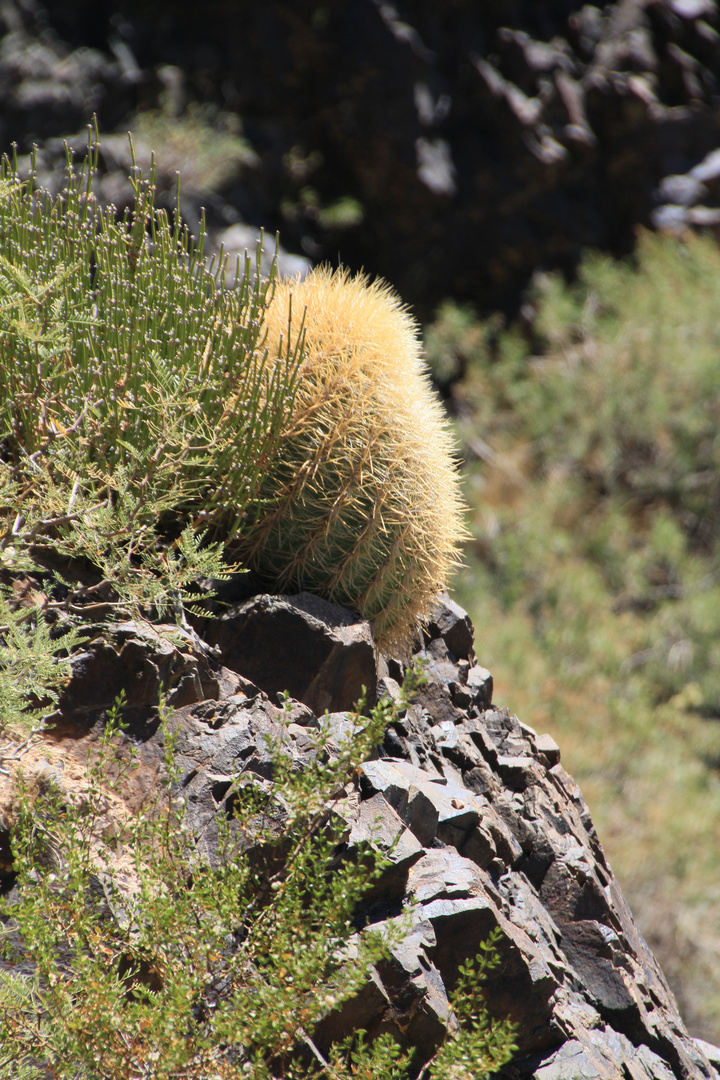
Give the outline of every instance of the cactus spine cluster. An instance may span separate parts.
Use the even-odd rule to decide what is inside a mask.
[[[308,590],[357,609],[372,622],[379,646],[406,648],[458,559],[458,547],[465,534],[451,435],[420,358],[417,326],[396,295],[384,284],[320,268],[304,279],[278,282],[266,315],[268,357],[280,356],[304,337],[304,360],[299,375],[294,406],[276,458],[268,465],[254,517],[239,542],[243,559],[271,586],[289,591]]]

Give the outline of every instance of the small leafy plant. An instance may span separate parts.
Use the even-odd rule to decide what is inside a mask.
[[[134,605],[162,611],[173,607],[192,579],[226,571],[220,541],[208,545],[210,528],[231,538],[258,492],[259,479],[280,442],[283,421],[291,404],[302,342],[266,364],[262,318],[274,290],[274,273],[264,282],[247,261],[233,288],[226,288],[222,262],[206,265],[201,237],[197,244],[179,222],[155,207],[153,180],[133,170],[135,205],[117,221],[113,207],[101,208],[92,191],[98,150],[90,145],[85,163],[76,171],[68,161],[67,184],[58,199],[35,189],[33,175],[22,181],[8,160],[2,166],[0,185],[0,570],[65,570],[71,594],[61,597],[66,614],[99,599],[112,611]],[[77,583],[77,561],[84,565],[84,580]]]
[[[72,800],[51,787],[40,800],[21,799],[19,820],[13,834],[17,892],[5,908],[4,970],[0,975],[0,1077],[65,1080],[202,1080],[237,1077],[400,1080],[412,1075],[410,1058],[388,1036],[371,1042],[361,1032],[323,1054],[312,1039],[318,1022],[359,991],[394,939],[354,925],[356,905],[383,866],[379,859],[344,860],[337,855],[342,829],[329,812],[354,770],[382,735],[394,709],[386,700],[365,717],[351,717],[352,736],[333,759],[320,754],[324,733],[320,727],[313,764],[300,771],[278,745],[273,782],[239,776],[232,789],[235,810],[231,818],[220,807],[217,859],[199,857],[175,765],[173,731],[166,726],[165,784],[156,801],[139,816],[114,814],[110,830],[107,811],[133,765],[132,755],[118,758],[116,736],[122,703],[109,716],[97,759],[89,766],[85,790]],[[458,1023],[423,1075],[439,1080],[479,1079],[509,1059],[513,1049],[511,1026],[488,1021],[478,978],[494,963],[492,942],[484,946],[479,965],[463,968],[454,1000]]]

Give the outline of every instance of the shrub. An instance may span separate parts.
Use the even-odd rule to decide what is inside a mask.
[[[595,823],[635,914],[686,1008],[686,1020],[712,1042],[720,1030],[720,983],[714,949],[720,927],[720,910],[714,898],[718,867],[720,724],[720,455],[718,374],[720,286],[720,252],[712,239],[694,236],[682,242],[642,233],[635,259],[617,262],[599,255],[588,256],[574,285],[554,276],[537,277],[521,322],[503,327],[497,317],[467,325],[467,312],[442,311],[427,342],[436,355],[464,352],[467,375],[453,390],[469,463],[466,478],[474,535],[468,568],[454,583],[477,628],[476,648],[495,675],[496,695],[536,728],[551,729],[562,746],[564,758],[592,808]]]
[[[172,730],[165,729],[166,777],[155,802],[133,818],[115,812],[110,830],[106,811],[132,765],[132,757],[117,757],[116,731],[122,702],[109,718],[96,761],[89,766],[85,790],[71,799],[52,787],[39,801],[22,797],[13,842],[18,894],[4,906],[6,971],[0,973],[0,1076],[8,1078],[82,1080],[205,1080],[228,1077],[324,1077],[340,1080],[361,1077],[396,1080],[413,1075],[410,1058],[387,1036],[371,1043],[361,1031],[323,1056],[312,1038],[316,1024],[364,986],[373,963],[383,956],[398,931],[357,930],[353,916],[363,892],[383,866],[371,852],[354,862],[337,857],[344,823],[335,825],[329,812],[354,770],[381,738],[393,708],[385,700],[366,719],[357,714],[348,727],[356,731],[333,761],[321,755],[325,732],[318,729],[313,764],[298,771],[278,743],[273,781],[254,781],[239,775],[231,788],[235,809],[231,821],[219,810],[219,849],[212,861],[199,857],[174,765]],[[455,996],[457,1023],[424,1074],[437,1080],[479,1079],[509,1059],[513,1049],[511,1026],[489,1020],[482,998],[481,975],[496,962],[491,942],[463,972]]]
[[[102,597],[109,611],[127,610],[128,603],[163,610],[176,604],[189,583],[204,574],[224,572],[221,547],[203,543],[208,528],[222,520],[224,537],[232,536],[257,493],[259,480],[280,441],[282,425],[292,399],[298,356],[287,352],[267,366],[261,324],[274,284],[251,274],[248,260],[233,289],[225,289],[223,267],[206,268],[202,249],[178,223],[153,206],[153,182],[134,175],[136,206],[116,222],[112,206],[103,210],[92,195],[95,154],[92,149],[78,174],[69,166],[66,190],[55,200],[33,188],[33,177],[22,183],[8,162],[3,164],[0,199],[0,566],[7,569],[60,568],[82,559],[88,569],[84,581],[61,606],[67,615]]]

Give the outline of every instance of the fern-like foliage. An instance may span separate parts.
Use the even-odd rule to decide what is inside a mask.
[[[82,636],[77,628],[69,625],[54,633],[36,604],[25,607],[17,604],[11,590],[0,588],[0,730],[17,726],[42,725],[45,717],[53,712],[59,688],[66,680],[69,651],[80,643]]]
[[[237,774],[225,803],[218,808],[219,848],[212,861],[200,855],[175,765],[173,728],[165,726],[165,782],[142,815],[107,817],[109,795],[120,793],[133,757],[118,752],[116,734],[123,703],[110,713],[96,761],[88,767],[85,788],[70,798],[57,788],[20,797],[13,844],[18,893],[0,908],[0,916],[16,935],[3,943],[2,958],[19,970],[0,979],[0,1080],[15,1080],[22,1066],[28,1078],[52,1076],[59,1080],[239,1080],[409,1080],[418,1070],[389,1034],[369,1041],[361,1031],[347,1041],[319,1049],[314,1039],[319,1022],[359,994],[371,976],[371,968],[404,933],[403,919],[382,933],[355,925],[356,904],[384,865],[370,849],[355,862],[338,857],[345,823],[331,813],[358,764],[366,758],[395,714],[387,698],[367,716],[356,714],[348,725],[352,734],[331,760],[321,753],[327,734],[321,725],[314,733],[317,756],[300,771],[281,747],[290,735],[279,734],[272,781]],[[434,1080],[478,1080],[510,1058],[514,1047],[512,1027],[489,1022],[474,969],[467,968],[456,997],[457,1029],[424,1072]]]
[[[249,258],[233,289],[226,289],[223,261],[206,266],[201,243],[154,205],[153,182],[134,171],[135,205],[118,220],[113,207],[101,208],[92,191],[97,149],[91,148],[79,172],[69,164],[65,189],[57,199],[35,189],[33,176],[22,182],[10,162],[3,163],[0,192],[0,545],[25,550],[48,537],[68,550],[79,549],[90,531],[98,548],[122,541],[135,561],[156,551],[158,516],[176,514],[168,529],[176,537],[189,522],[198,533],[222,516],[224,535],[231,536],[258,490],[260,477],[277,444],[293,394],[299,349],[267,365],[263,342],[263,315],[275,284],[252,274]],[[95,562],[98,549],[84,553]]]
[[[178,220],[155,206],[153,180],[133,169],[134,206],[119,217],[112,206],[103,208],[93,194],[98,148],[91,143],[84,163],[76,169],[69,158],[65,188],[57,198],[36,188],[34,174],[23,180],[8,159],[0,167],[0,583],[8,585],[29,574],[43,597],[42,612],[18,620],[5,602],[0,618],[0,680],[13,692],[0,718],[2,725],[17,703],[19,690],[38,697],[40,683],[52,692],[58,661],[57,626],[141,612],[182,617],[182,602],[198,578],[220,578],[230,572],[221,544],[233,535],[259,497],[261,476],[275,453],[293,400],[303,342],[268,359],[264,345],[263,317],[274,291],[274,270],[264,282],[247,259],[228,289],[223,259],[207,264],[202,237],[196,242]],[[35,673],[16,676],[23,652],[36,658]]]

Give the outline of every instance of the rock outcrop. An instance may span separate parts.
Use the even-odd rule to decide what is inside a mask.
[[[335,260],[385,276],[424,319],[448,295],[489,310],[514,304],[535,268],[572,270],[586,247],[628,252],[637,224],[651,224],[653,208],[669,206],[653,219],[661,226],[717,224],[716,202],[708,206],[692,172],[719,144],[720,29],[716,0],[622,0],[588,5],[579,0],[518,0],[508,3],[361,0],[351,4],[312,0],[269,0],[261,5],[214,0],[199,14],[195,3],[160,0],[148,7],[133,0],[69,0],[61,5],[5,1],[0,15],[8,32],[0,49],[0,148],[18,142],[22,154],[38,141],[41,178],[52,186],[62,175],[64,137],[82,147],[84,126],[96,111],[103,131],[122,133],[106,141],[105,162],[109,175],[100,192],[117,203],[131,196],[125,164],[117,156],[136,112],[163,106],[170,128],[188,101],[200,99],[240,117],[251,150],[245,167],[218,190],[196,192],[186,180],[183,213],[196,228],[201,204],[216,236],[234,224],[240,229],[225,235],[226,249],[241,250],[248,241],[239,221],[280,231],[284,244],[314,261]],[[165,176],[163,147],[157,144],[159,186],[174,195],[174,165]],[[287,272],[303,267],[291,256]]]
[[[400,708],[374,758],[365,762],[334,811],[344,820],[347,858],[368,843],[389,856],[389,865],[363,901],[359,922],[378,928],[410,914],[410,929],[357,998],[326,1019],[315,1038],[320,1048],[360,1025],[374,1035],[390,1028],[405,1045],[417,1047],[417,1064],[428,1059],[442,1038],[451,990],[459,967],[496,926],[502,931],[501,963],[487,984],[491,1012],[517,1021],[519,1053],[500,1075],[508,1080],[569,1080],[580,1077],[710,1080],[718,1077],[719,1051],[688,1036],[664,978],[635,925],[607,861],[579,789],[560,763],[560,751],[550,736],[538,734],[492,702],[492,677],[474,658],[471,621],[448,599],[440,603],[417,654],[425,660],[427,679],[410,706]],[[37,766],[66,783],[119,689],[126,689],[131,738],[139,754],[131,800],[141,805],[162,761],[162,734],[153,708],[161,679],[169,689],[179,782],[188,800],[190,822],[212,860],[218,815],[226,814],[232,779],[239,772],[268,780],[273,774],[268,738],[276,735],[285,716],[285,742],[300,768],[314,751],[308,731],[323,725],[328,752],[358,723],[352,708],[359,684],[370,684],[372,694],[398,698],[403,669],[399,660],[373,657],[368,626],[353,613],[310,597],[260,597],[242,603],[221,623],[210,620],[200,629],[217,644],[211,650],[193,631],[128,623],[77,655],[53,733],[36,747]],[[283,683],[298,699],[281,706]]]

